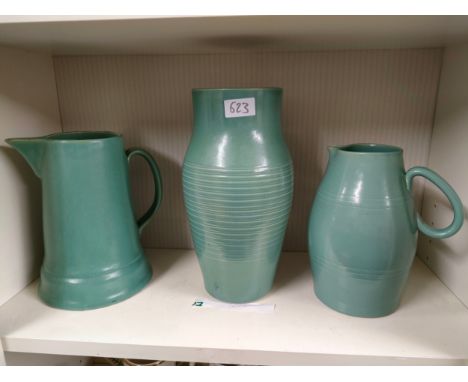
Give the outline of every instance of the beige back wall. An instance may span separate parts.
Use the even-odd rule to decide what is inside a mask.
[[[16,294],[38,276],[43,254],[43,246],[41,220],[41,183],[22,156],[4,141],[6,138],[42,136],[60,131],[60,120],[52,58],[47,54],[39,54],[12,48],[0,47],[0,191],[0,282],[0,306]]]
[[[327,145],[357,142],[378,142],[403,146],[407,168],[415,164],[425,165],[428,159],[433,120],[442,56],[442,49],[412,49],[408,50],[365,50],[322,52],[152,56],[56,56],[54,62],[62,122],[64,131],[89,130],[112,130],[123,134],[126,146],[140,146],[149,150],[159,162],[164,182],[164,198],[162,207],[143,234],[144,247],[177,248],[192,247],[182,196],[181,169],[184,154],[190,139],[192,123],[191,89],[198,87],[249,87],[278,86],[284,89],[282,126],[293,158],[295,170],[294,202],[284,246],[288,250],[305,250],[307,246],[307,221],[316,188],[323,174],[327,161]],[[143,163],[138,162],[131,166],[131,173],[134,203],[138,216],[149,205],[152,194],[151,178]]]

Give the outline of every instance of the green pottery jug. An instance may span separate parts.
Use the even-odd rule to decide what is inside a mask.
[[[329,148],[329,161],[326,173],[317,191],[310,216],[308,238],[315,292],[319,299],[331,308],[349,315],[367,317],[376,317],[388,315],[396,310],[416,252],[418,230],[434,238],[446,238],[456,233],[463,224],[463,208],[459,197],[446,181],[426,167],[414,167],[405,173],[402,148],[392,146],[373,144],[352,144],[347,146]],[[454,211],[454,220],[448,227],[441,229],[432,228],[423,222],[415,211],[411,193],[412,181],[415,176],[422,176],[438,186],[449,200]]]
[[[277,88],[261,88],[257,89],[197,89],[193,91],[194,125],[193,135],[184,160],[183,171],[184,198],[196,253],[202,270],[206,290],[217,299],[228,302],[241,303],[255,300],[266,294],[271,288],[280,254],[292,200],[293,184],[293,171],[291,158],[283,138],[280,123],[282,89]]]
[[[141,290],[151,279],[152,270],[143,253],[139,240],[139,233],[159,206],[162,194],[161,180],[157,164],[148,153],[140,149],[132,149],[125,152],[122,137],[111,132],[72,132],[55,134],[38,138],[14,138],[5,140],[24,156],[36,175],[42,179],[43,227],[45,252],[40,276],[39,295],[46,304],[62,309],[81,310],[103,307],[126,299]],[[154,178],[155,198],[149,210],[136,223],[131,204],[128,174],[128,161],[136,155],[143,157],[150,166]]]

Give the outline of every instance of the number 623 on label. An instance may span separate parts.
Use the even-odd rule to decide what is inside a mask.
[[[255,105],[255,98],[251,97],[252,98],[232,99],[228,100],[224,100],[225,118],[234,118],[250,116],[256,116]]]

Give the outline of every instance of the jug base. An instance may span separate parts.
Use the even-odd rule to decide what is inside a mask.
[[[100,308],[115,304],[125,300],[139,292],[148,284],[152,277],[152,268],[145,258],[141,259],[131,264],[111,272],[103,272],[97,276],[82,278],[61,277],[61,276],[49,273],[43,269],[41,271],[41,277],[39,285],[39,296],[43,302],[52,307],[67,310],[88,310]]]
[[[205,290],[213,297],[221,301],[231,303],[248,303],[259,299],[265,295],[271,290],[279,257],[279,255],[255,260],[237,261],[222,260],[210,258],[203,258],[200,263],[204,279]]]
[[[326,299],[322,296],[315,290],[315,294],[320,301],[325,305],[330,308],[340,313],[351,316],[365,318],[377,318],[387,316],[395,312],[398,308],[399,302],[390,306],[385,307],[376,309],[365,309],[353,306],[346,302]]]
[[[311,256],[311,262],[315,294],[325,305],[339,312],[352,316],[372,318],[386,316],[392,313],[398,308],[403,290],[409,274],[409,269],[373,269],[362,267],[356,267],[352,268],[341,264],[340,266],[323,260],[317,255],[315,257]]]

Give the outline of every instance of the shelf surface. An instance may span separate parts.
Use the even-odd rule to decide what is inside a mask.
[[[468,42],[468,16],[224,16],[202,17],[155,17],[151,18],[107,16],[2,16],[0,20],[0,45],[16,46],[20,48],[44,51],[57,55],[72,54],[177,54],[273,51],[300,51],[338,49],[410,48],[437,47]]]
[[[468,357],[468,311],[425,265],[416,259],[399,309],[390,316],[374,319],[350,317],[329,309],[315,297],[308,257],[303,253],[283,253],[272,292],[255,303],[262,304],[275,304],[275,310],[253,311],[215,307],[193,307],[193,302],[200,298],[213,299],[205,292],[196,256],[192,250],[148,250],[154,269],[153,279],[145,289],[130,299],[109,307],[81,312],[58,310],[45,305],[37,298],[37,280],[0,307],[0,328],[4,351],[16,352],[194,361],[224,363],[297,365],[306,364],[463,364]]]

